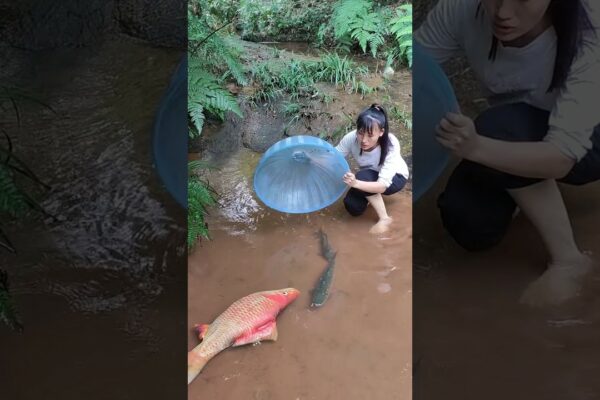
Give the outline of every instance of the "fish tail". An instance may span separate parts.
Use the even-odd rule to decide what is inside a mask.
[[[210,359],[209,357],[205,357],[201,356],[197,350],[200,347],[198,346],[189,352],[188,353],[188,384],[190,384],[200,373],[204,367]]]

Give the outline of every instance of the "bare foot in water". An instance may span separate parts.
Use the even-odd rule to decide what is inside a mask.
[[[381,234],[387,232],[389,229],[389,227],[393,221],[391,217],[386,217],[388,218],[383,218],[378,221],[369,231],[369,233],[374,234]]]
[[[573,298],[578,295],[582,287],[584,278],[592,270],[592,259],[586,255],[582,255],[581,259],[571,263],[550,264],[545,272],[536,280],[530,284],[523,294],[520,300],[523,303],[535,307],[541,307],[551,305],[557,305]]]

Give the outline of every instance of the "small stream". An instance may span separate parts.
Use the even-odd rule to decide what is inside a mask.
[[[252,183],[254,170],[262,155],[242,146],[234,130],[222,130],[216,125],[204,132],[211,146],[200,157],[217,167],[205,176],[219,194],[220,207],[211,208],[208,222],[212,240],[200,242],[189,257],[188,296],[188,350],[199,344],[191,328],[198,323],[209,323],[237,299],[253,292],[292,286],[302,291],[300,297],[277,318],[279,338],[276,342],[225,350],[211,361],[189,387],[189,400],[213,398],[250,399],[410,399],[412,391],[412,201],[409,190],[386,198],[389,213],[394,219],[392,230],[381,236],[369,235],[368,230],[377,220],[372,208],[359,218],[353,218],[345,211],[341,199],[330,207],[311,214],[295,215],[279,213],[264,206],[254,193]],[[318,310],[309,309],[310,293],[327,263],[320,255],[319,242],[315,234],[321,228],[327,233],[331,245],[337,253],[335,276],[329,301]],[[329,112],[343,109],[356,112],[378,100],[377,94],[363,98],[340,93]],[[398,101],[409,101],[410,85],[398,78],[388,92]]]

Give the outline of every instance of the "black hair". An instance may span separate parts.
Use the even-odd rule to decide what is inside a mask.
[[[556,32],[557,38],[557,51],[552,80],[547,92],[564,87],[574,59],[578,56],[582,48],[585,44],[585,33],[596,34],[595,29],[581,0],[551,0],[547,11],[550,16],[552,24]],[[495,60],[498,46],[498,39],[493,36],[488,59]],[[480,14],[482,7],[481,1],[477,7],[476,18]]]
[[[371,106],[360,113],[357,119],[357,133],[361,131],[365,131],[371,134],[375,124],[384,131],[382,136],[378,138],[378,143],[381,148],[381,153],[379,163],[381,166],[385,160],[391,144],[389,137],[389,129],[388,120],[386,112],[382,106],[374,102]],[[362,150],[361,148],[360,154],[362,154]]]

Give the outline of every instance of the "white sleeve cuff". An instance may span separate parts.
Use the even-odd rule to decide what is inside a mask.
[[[584,158],[593,145],[591,138],[595,129],[588,129],[577,132],[569,132],[559,128],[551,127],[543,141],[551,143],[557,147],[563,154],[577,162]]]
[[[384,185],[386,189],[390,187],[392,183],[392,180],[387,178],[388,177],[382,177],[380,176],[377,181],[377,182],[382,184]]]

